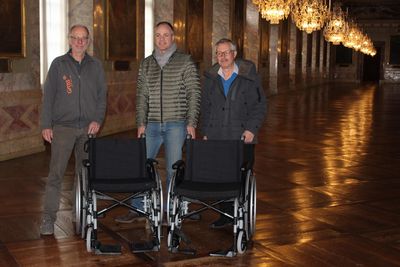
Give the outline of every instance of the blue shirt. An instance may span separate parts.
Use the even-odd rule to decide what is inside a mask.
[[[223,86],[225,96],[227,96],[231,85],[233,81],[234,81],[238,74],[239,70],[238,66],[235,62],[233,68],[233,72],[230,78],[226,80],[224,79],[224,75],[221,67],[219,68],[218,73],[220,76]]]
[[[237,73],[234,72],[229,79],[225,80],[224,78],[220,76],[220,78],[222,82],[225,96],[227,96],[231,85],[234,80],[237,76]]]

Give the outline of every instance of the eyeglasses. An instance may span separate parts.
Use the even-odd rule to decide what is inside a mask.
[[[69,36],[74,42],[87,42],[89,38],[88,36],[83,37]]]
[[[233,50],[228,50],[223,52],[217,51],[216,52],[216,56],[219,57],[225,57],[229,55],[232,51]]]

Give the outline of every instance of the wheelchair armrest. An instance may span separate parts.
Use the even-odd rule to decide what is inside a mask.
[[[90,165],[90,161],[88,159],[84,159],[82,162],[82,165],[85,167],[89,167]]]
[[[153,165],[157,165],[158,163],[158,161],[157,160],[152,158],[148,158],[146,161],[146,164]]]
[[[249,162],[247,161],[243,163],[241,167],[242,172],[243,171],[247,171],[252,169],[252,164]]]
[[[176,170],[180,170],[184,169],[185,165],[185,162],[183,160],[179,160],[177,161],[173,164],[172,168]]]

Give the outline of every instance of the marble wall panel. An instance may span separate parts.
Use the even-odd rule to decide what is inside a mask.
[[[247,59],[252,61],[256,63],[258,62],[260,46],[259,31],[259,14],[257,6],[251,0],[247,0],[246,3],[245,29],[244,32],[244,57]]]
[[[68,4],[69,10],[69,27],[70,27],[76,24],[81,24],[86,26],[89,30],[91,36],[93,36],[93,24],[94,26],[93,19],[94,1],[80,0],[69,0]],[[88,49],[88,53],[92,55],[93,55],[93,42],[89,45]]]
[[[167,21],[171,23],[172,24],[174,20],[174,15],[173,11],[174,7],[174,0],[154,0],[154,16],[155,24],[162,21]]]
[[[215,43],[222,38],[227,38],[232,39],[231,33],[230,20],[230,0],[220,0],[218,1],[213,1],[213,11],[212,24],[212,45],[211,47],[213,56],[215,53]],[[216,63],[216,58],[212,56],[212,64]]]
[[[42,93],[41,90],[27,90],[23,91],[0,92],[0,161],[16,157],[30,154],[44,150],[43,142],[41,137],[39,125],[39,117]]]

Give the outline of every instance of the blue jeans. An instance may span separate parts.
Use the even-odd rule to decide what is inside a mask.
[[[184,143],[186,136],[187,132],[186,127],[186,122],[181,122],[166,122],[162,123],[156,122],[150,122],[147,124],[145,132],[146,136],[146,149],[147,157],[155,159],[157,155],[162,144],[164,144],[165,156],[166,168],[167,172],[166,183],[166,187],[163,193],[164,195],[164,201],[167,197],[167,192],[170,181],[173,175],[173,171],[172,166],[176,161],[182,159],[182,147]],[[141,199],[133,199],[132,204],[139,208],[143,208],[143,204],[141,203]]]

